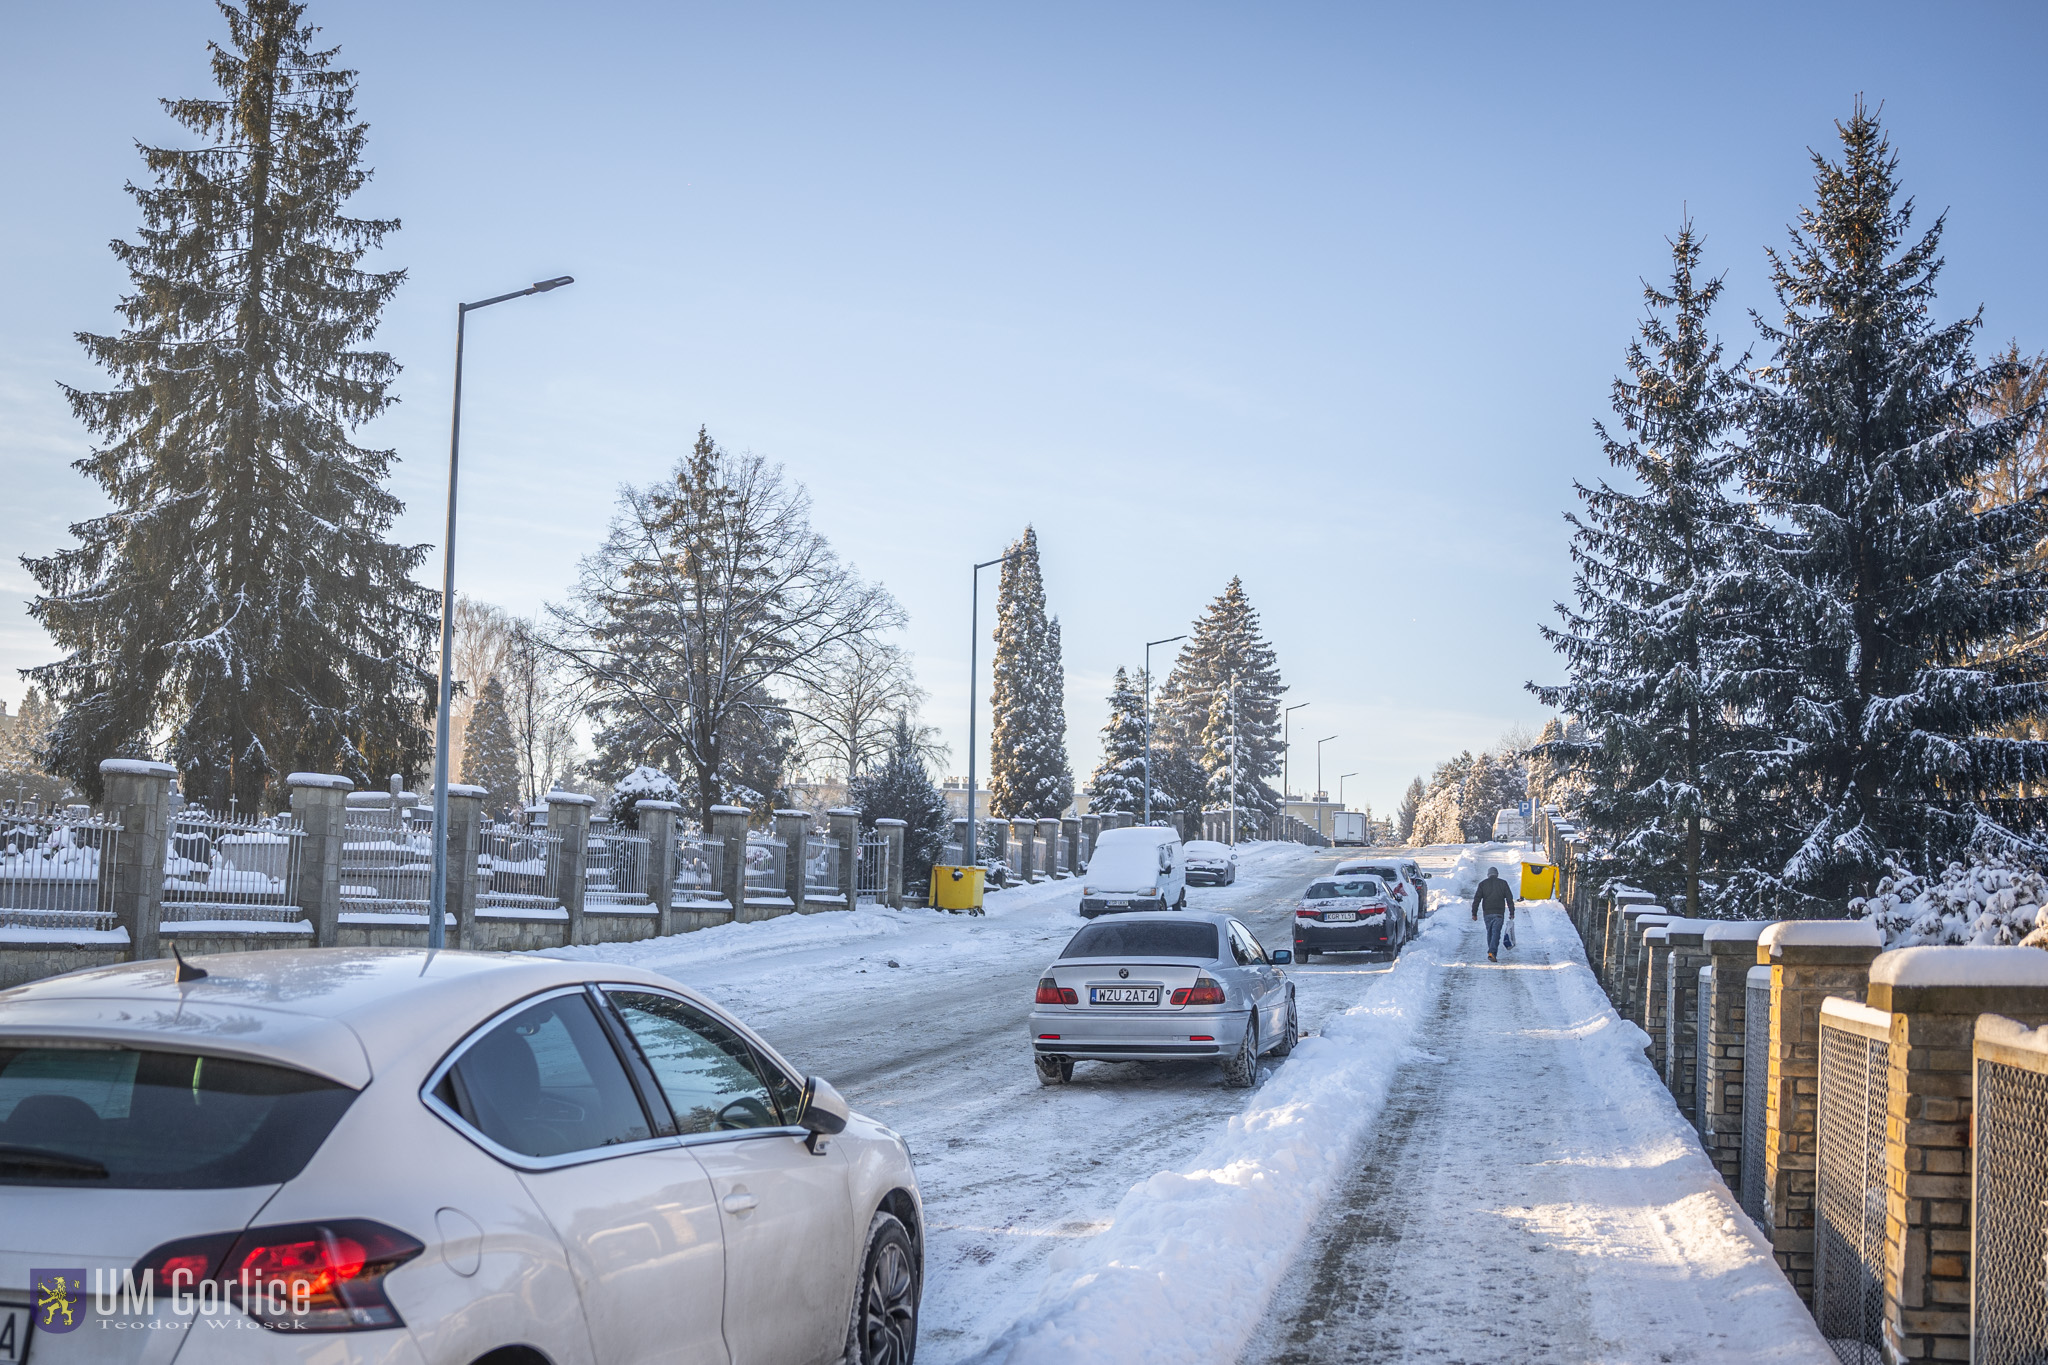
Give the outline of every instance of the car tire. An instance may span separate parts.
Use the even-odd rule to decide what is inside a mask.
[[[1298,1018],[1298,1007],[1291,994],[1289,995],[1286,1027],[1272,1049],[1272,1055],[1278,1058],[1290,1056],[1299,1039]]]
[[[1040,1083],[1045,1086],[1070,1084],[1075,1063],[1069,1058],[1038,1056],[1034,1058],[1034,1067]]]
[[[1301,942],[1297,940],[1295,945],[1294,954],[1295,963],[1306,964],[1312,962],[1315,955]]]
[[[844,1354],[845,1365],[912,1365],[917,1341],[917,1322],[921,1285],[920,1266],[913,1241],[903,1223],[892,1214],[879,1210],[871,1220],[859,1269],[859,1275]]]
[[[1259,1054],[1257,1015],[1255,1011],[1248,1019],[1246,1029],[1236,1054],[1222,1063],[1225,1085],[1230,1088],[1248,1088],[1255,1084],[1257,1078]]]

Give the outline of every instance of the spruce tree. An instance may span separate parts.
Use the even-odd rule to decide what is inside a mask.
[[[1913,202],[1900,194],[1896,160],[1875,116],[1860,102],[1840,131],[1841,161],[1814,154],[1816,200],[1769,262],[1783,320],[1761,328],[1775,354],[1755,388],[1747,471],[1765,512],[1784,529],[1772,562],[1784,588],[1768,668],[1757,670],[1760,708],[1776,732],[1762,781],[1782,788],[1804,841],[1762,886],[1783,893],[1780,911],[1830,912],[1873,887],[1891,858],[1937,868],[1980,838],[2011,844],[2018,837],[1984,817],[1980,803],[2048,776],[2048,743],[2010,736],[2047,701],[2038,654],[1996,656],[1990,647],[2035,628],[2048,612],[2048,581],[2034,558],[2048,528],[2040,497],[1982,506],[1975,487],[2023,440],[2030,413],[1985,417],[1984,404],[2014,373],[2010,361],[1980,367],[1971,353],[1980,313],[1943,326],[1930,320],[1943,222],[1913,238]]]
[[[1061,814],[1073,802],[1073,780],[1065,745],[1064,681],[1058,621],[1047,616],[1035,529],[1030,526],[1010,549],[1022,553],[1003,564],[998,597],[992,709],[990,800],[993,813],[1000,818],[1041,818]]]
[[[1171,712],[1178,750],[1194,760],[1203,774],[1202,804],[1210,809],[1229,808],[1234,715],[1237,811],[1241,828],[1253,828],[1280,809],[1281,797],[1267,781],[1280,775],[1282,765],[1280,704],[1285,688],[1280,681],[1276,654],[1262,634],[1258,617],[1239,578],[1235,576],[1192,628],[1190,640],[1180,653],[1161,700],[1162,709]]]
[[[492,674],[478,694],[465,727],[461,769],[463,783],[484,788],[488,792],[487,807],[494,812],[506,812],[518,807],[521,797],[521,765],[502,686],[497,675]]]
[[[1546,731],[1545,758],[1582,769],[1590,779],[1580,817],[1604,838],[1605,872],[1701,911],[1703,870],[1750,853],[1742,836],[1757,825],[1757,794],[1747,789],[1749,736],[1743,723],[1740,659],[1753,656],[1754,602],[1743,590],[1747,575],[1729,570],[1748,559],[1757,533],[1748,508],[1731,497],[1734,457],[1724,441],[1740,402],[1742,381],[1708,328],[1723,282],[1700,277],[1701,244],[1688,221],[1671,243],[1672,271],[1669,286],[1644,285],[1646,316],[1626,352],[1627,375],[1614,381],[1612,402],[1621,430],[1594,424],[1610,463],[1629,477],[1630,486],[1575,484],[1585,513],[1571,516],[1577,609],[1558,606],[1563,625],[1543,632],[1567,661],[1572,678],[1565,686],[1530,686],[1547,704],[1578,716],[1588,733],[1577,741]]]
[[[32,672],[64,711],[49,748],[51,763],[97,798],[101,758],[167,749],[190,797],[223,809],[231,796],[246,810],[280,798],[278,778],[295,769],[336,771],[364,783],[421,768],[427,752],[434,597],[411,580],[426,551],[384,539],[401,505],[383,486],[394,452],[354,445],[351,432],[386,409],[397,366],[387,353],[362,349],[404,273],[359,268],[398,222],[347,217],[342,207],[371,175],[362,160],[366,131],[353,106],[356,73],[333,67],[334,49],[317,50],[298,0],[250,0],[241,8],[221,2],[229,40],[211,47],[220,98],[164,100],[166,112],[200,138],[197,148],[142,148],[151,184],[130,187],[144,217],[138,240],[113,244],[134,285],[119,307],[126,329],[78,339],[115,382],[106,393],[65,388],[74,413],[103,443],[77,466],[105,492],[112,510],[70,528],[78,543],[26,564],[42,590],[30,609],[65,656]]]
[[[1419,775],[1412,779],[1397,809],[1395,820],[1395,831],[1398,841],[1404,844],[1409,843],[1415,830],[1418,811],[1425,794],[1423,779]]]
[[[911,889],[929,885],[932,865],[942,856],[952,825],[943,794],[932,782],[916,731],[905,714],[898,717],[885,760],[849,783],[848,799],[860,812],[864,828],[873,828],[877,819],[890,818],[905,821],[904,884]]]
[[[1144,702],[1140,688],[1133,685],[1125,669],[1118,667],[1109,699],[1109,720],[1103,728],[1103,756],[1091,779],[1091,813],[1142,813],[1144,800],[1145,760]]]

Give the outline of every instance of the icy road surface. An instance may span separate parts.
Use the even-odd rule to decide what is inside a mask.
[[[1524,916],[1514,970],[1475,975],[1465,910],[1449,892],[1483,858],[1509,862],[1508,850],[1450,848],[1422,853],[1438,913],[1396,964],[1349,956],[1292,969],[1307,1038],[1291,1060],[1269,1063],[1256,1090],[1227,1090],[1211,1064],[1080,1064],[1071,1087],[1041,1088],[1032,1069],[1026,1023],[1034,981],[1078,926],[1073,880],[996,893],[986,919],[868,908],[723,928],[651,942],[559,950],[553,955],[630,962],[670,974],[734,1009],[799,1067],[832,1080],[856,1107],[904,1133],[917,1164],[930,1222],[919,1356],[926,1365],[1163,1358],[1197,1361],[1440,1359],[1467,1361],[1801,1359],[1819,1339],[1745,1224],[1700,1155],[1681,1151],[1685,1124],[1628,1075],[1627,1038],[1581,963],[1572,977],[1569,924],[1555,911]],[[1289,945],[1294,898],[1341,854],[1286,844],[1245,846],[1235,887],[1189,889],[1189,908],[1232,910],[1272,949]],[[1376,1294],[1373,1257],[1394,1253],[1404,1267],[1406,1298]],[[1435,1349],[1421,1327],[1445,1314],[1492,1318],[1497,1332],[1454,1323]],[[1352,1308],[1410,1324],[1373,1335]],[[1554,1294],[1591,1307],[1524,1310],[1522,1304]],[[1336,1256],[1350,1273],[1317,1279],[1312,1266]],[[1447,1104],[1458,1119],[1429,1127],[1419,1117]],[[1526,1164],[1511,1191],[1496,1174]],[[1397,1176],[1373,1183],[1392,1158]]]

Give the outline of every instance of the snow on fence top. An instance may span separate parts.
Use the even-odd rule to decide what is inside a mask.
[[[587,807],[596,805],[598,799],[594,796],[554,789],[545,794],[545,801],[549,804],[577,805]],[[715,806],[714,810],[724,809]]]
[[[1705,931],[1717,922],[1709,920],[1674,916],[1666,920],[1664,926],[1667,935],[1684,934],[1704,935]]]
[[[1883,1037],[1888,1035],[1891,1024],[1891,1014],[1851,1000],[1830,996],[1822,1001],[1821,1015],[1824,1020],[1832,1017],[1853,1026],[1860,1026],[1857,1030]]]
[[[1760,920],[1750,921],[1715,921],[1710,923],[1703,934],[1706,942],[1728,941],[1756,941],[1771,922]]]
[[[1994,1014],[1980,1014],[1976,1026],[1976,1037],[1978,1041],[2035,1052],[2048,1053],[2048,1026],[2033,1028],[2006,1017]]]
[[[1870,981],[1897,987],[1973,986],[1978,987],[2048,987],[2048,952],[2029,947],[1954,946],[1918,946],[1891,950],[1880,954],[1871,965]]]
[[[1882,948],[1882,936],[1875,924],[1865,920],[1785,921],[1772,924],[1761,934],[1760,944],[1771,948],[1775,956],[1780,945]]]
[[[98,765],[102,775],[126,774],[175,778],[178,770],[172,765],[148,760],[114,758],[104,760]]]
[[[1658,923],[1646,931],[1645,936],[1646,940],[1668,941],[1667,934],[1667,926],[1662,923]]]
[[[1768,966],[1759,964],[1750,968],[1745,979],[1745,986],[1750,987],[1760,986],[1767,987],[1771,984],[1772,968]]]
[[[285,784],[289,787],[311,788],[352,791],[354,786],[352,780],[341,775],[306,772],[296,772],[287,776]]]

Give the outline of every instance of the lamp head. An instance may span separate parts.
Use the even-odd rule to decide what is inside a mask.
[[[533,283],[532,287],[533,293],[548,292],[563,286],[574,283],[573,277],[567,275]]]

